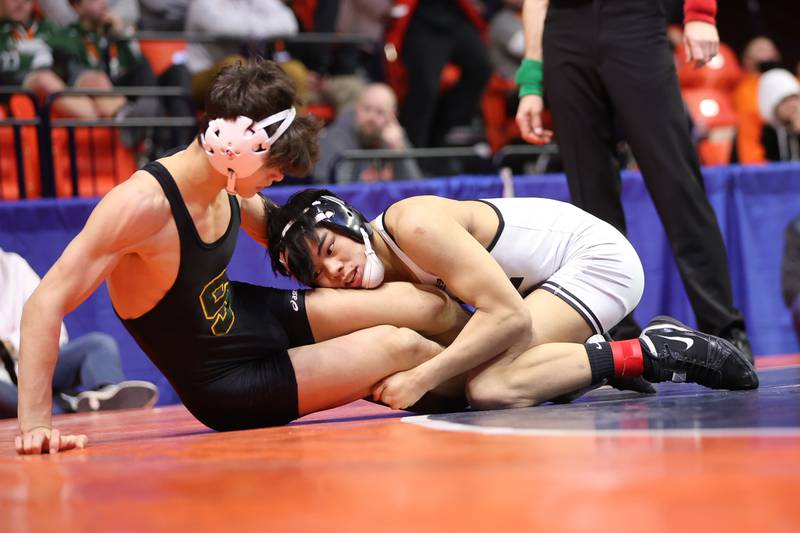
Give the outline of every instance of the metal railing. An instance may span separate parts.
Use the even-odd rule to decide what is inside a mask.
[[[194,113],[186,117],[167,117],[151,116],[95,119],[90,120],[75,118],[51,118],[54,104],[61,98],[72,96],[107,97],[112,96],[137,97],[179,98],[186,100],[194,112],[194,104],[188,91],[181,87],[117,87],[108,90],[94,89],[67,89],[50,95],[46,98],[42,118],[42,127],[47,133],[43,137],[43,152],[49,155],[48,169],[42,172],[43,192],[45,196],[56,196],[56,171],[53,164],[55,156],[53,141],[53,133],[62,128],[67,131],[67,146],[71,187],[73,196],[79,196],[81,173],[78,167],[78,144],[76,136],[76,128],[111,128],[117,130],[135,128],[150,128],[154,129],[165,128],[197,128],[197,120]],[[96,192],[98,175],[95,166],[95,150],[94,137],[90,136],[89,148],[90,154],[89,160],[91,167],[90,178],[92,182],[92,190]],[[116,157],[112,160],[114,176],[119,176]],[[116,151],[116,137],[111,136],[112,151]]]
[[[451,164],[457,168],[465,166],[471,163],[476,164],[484,171],[491,171],[491,153],[487,145],[479,144],[474,146],[464,147],[411,148],[403,149],[355,149],[342,151],[334,161],[326,178],[328,182],[334,183],[339,171],[344,164],[360,161],[369,161],[379,168],[389,163],[405,160],[414,160],[418,163],[431,162],[435,168],[445,168],[446,164]]]
[[[353,150],[345,150],[334,161],[330,174],[327,178],[329,182],[335,182],[335,177],[341,166],[348,162],[359,161],[370,161],[379,166],[388,162],[411,159],[419,161],[424,159],[457,161],[464,162],[471,160],[480,162],[484,170],[488,172],[497,172],[507,166],[511,158],[526,158],[531,159],[535,156],[533,173],[539,174],[544,173],[552,156],[559,153],[557,145],[553,144],[541,145],[511,145],[504,147],[492,155],[487,146],[482,144],[469,147],[413,148],[398,150],[391,149]]]
[[[18,118],[10,116],[11,112],[9,108],[9,116],[0,120],[0,128],[11,127],[12,131],[13,146],[18,188],[20,198],[27,198],[27,179],[25,166],[24,149],[22,139],[22,127],[36,127],[38,136],[40,123],[38,101],[33,93],[17,86],[0,86],[0,101],[9,102],[11,97],[15,95],[21,95],[29,98],[37,116],[30,118]],[[6,193],[3,187],[4,177],[0,174],[0,200],[6,199]],[[0,151],[7,149],[0,143]]]
[[[509,145],[502,148],[495,153],[493,157],[493,164],[498,171],[509,166],[510,160],[514,158],[531,160],[532,155],[536,157],[533,163],[533,167],[530,172],[525,172],[531,174],[541,174],[545,173],[553,155],[559,155],[559,149],[555,143],[540,145]]]
[[[115,40],[184,41],[191,43],[239,43],[248,42],[269,45],[279,42],[298,44],[352,45],[367,45],[376,44],[376,40],[368,36],[359,34],[317,33],[311,32],[303,32],[292,35],[281,35],[263,38],[214,35],[198,32],[175,32],[141,31],[129,37],[118,36]]]

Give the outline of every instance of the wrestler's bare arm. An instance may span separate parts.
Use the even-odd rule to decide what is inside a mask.
[[[52,377],[58,355],[60,326],[65,315],[79,305],[106,279],[125,255],[136,253],[140,245],[162,230],[170,215],[169,208],[164,209],[164,197],[155,193],[148,183],[141,179],[134,179],[135,175],[109,192],[94,209],[82,231],[73,239],[45,276],[24,307],[21,326],[19,381],[19,422],[22,435],[18,438],[17,449],[19,453],[41,453],[50,436],[52,397]],[[57,451],[59,443],[51,441],[49,445]],[[44,430],[34,435],[36,429]],[[73,446],[61,445],[62,449]]]
[[[264,196],[256,195],[249,198],[239,197],[241,210],[241,226],[250,237],[266,248],[268,242],[267,229],[267,204],[276,205],[271,200]]]
[[[522,352],[530,344],[531,328],[529,316],[522,299],[510,282],[500,266],[483,247],[448,210],[431,204],[431,199],[423,198],[404,201],[392,207],[387,214],[387,222],[401,249],[423,269],[436,275],[446,283],[450,292],[475,307],[476,311],[453,343],[440,354],[415,369],[422,374],[428,386],[434,387],[448,379],[468,371],[504,352]]]

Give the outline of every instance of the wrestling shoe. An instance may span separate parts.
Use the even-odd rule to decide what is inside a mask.
[[[742,328],[732,327],[719,336],[734,345],[738,350],[742,352],[751,364],[755,363],[751,345],[748,337],[746,333]]]
[[[647,380],[655,382],[667,381],[680,382],[692,382],[714,389],[744,390],[757,388],[759,383],[755,369],[744,354],[728,341],[723,339],[693,330],[675,319],[665,316],[658,316],[651,321],[639,337],[643,344],[646,370],[650,367],[650,371],[645,376]]]
[[[124,381],[119,383],[107,385],[98,390],[83,391],[76,396],[75,412],[89,412],[107,410],[143,408],[152,407],[158,399],[158,389],[154,384],[144,381]]]

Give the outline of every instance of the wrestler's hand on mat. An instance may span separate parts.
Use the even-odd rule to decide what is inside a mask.
[[[394,374],[386,378],[377,384],[373,389],[373,399],[383,403],[394,409],[404,409],[418,402],[430,388],[417,370],[413,369]]]
[[[536,144],[545,144],[551,142],[553,135],[552,131],[543,128],[542,121],[542,113],[544,109],[543,98],[539,95],[531,94],[521,98],[519,104],[516,116],[516,121],[520,129],[521,135],[526,142]]]
[[[42,454],[48,452],[52,454],[76,448],[81,449],[85,448],[89,438],[85,435],[62,435],[58,429],[45,427],[36,427],[23,433],[15,438],[15,446],[18,454],[25,455]]]
[[[717,29],[715,25],[701,21],[690,21],[685,24],[683,37],[686,59],[687,62],[693,62],[695,68],[700,68],[710,61],[719,52],[719,37]]]

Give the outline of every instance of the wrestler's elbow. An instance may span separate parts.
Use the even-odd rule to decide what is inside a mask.
[[[497,319],[498,329],[504,333],[508,348],[524,350],[530,345],[533,337],[533,328],[529,312],[525,306],[521,301],[518,305],[507,305],[497,312]]]

